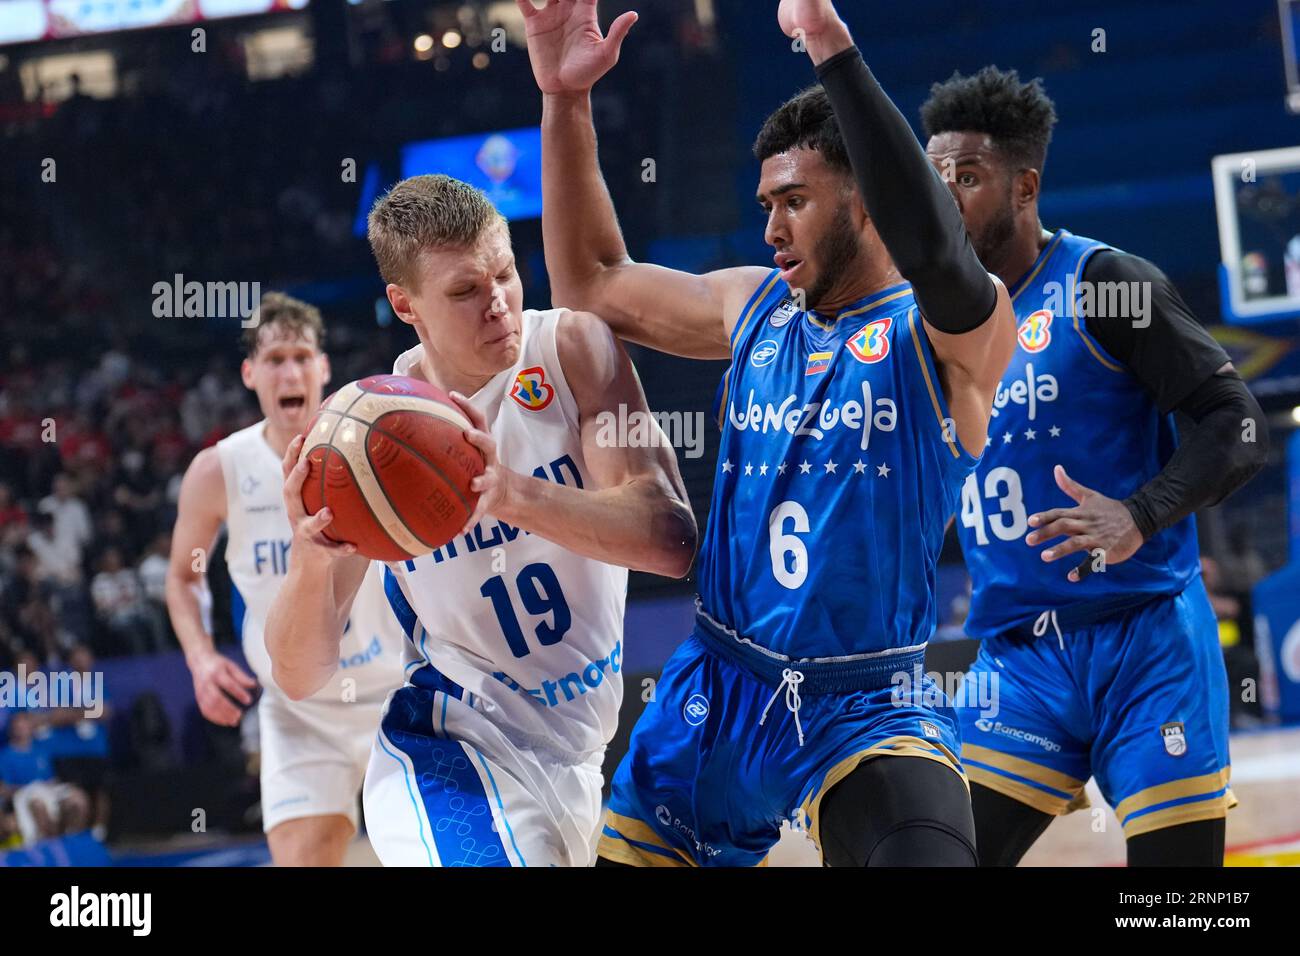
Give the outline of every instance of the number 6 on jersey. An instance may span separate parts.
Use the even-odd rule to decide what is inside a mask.
[[[769,529],[770,535],[769,550],[774,577],[785,589],[796,590],[803,584],[808,575],[808,555],[806,545],[797,535],[810,532],[810,522],[806,511],[802,505],[794,501],[784,501],[773,509],[769,518]],[[786,532],[787,521],[792,522],[791,533]]]

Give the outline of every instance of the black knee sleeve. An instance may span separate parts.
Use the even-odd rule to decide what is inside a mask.
[[[1221,867],[1224,860],[1226,819],[1220,818],[1182,824],[1153,831],[1130,838],[1127,842],[1127,860],[1130,867],[1166,866]]]
[[[951,769],[933,760],[899,757],[878,757],[863,762],[823,798],[819,811],[818,826],[824,862],[830,866],[972,866],[976,865],[975,832],[969,796],[960,778]]]
[[[1016,866],[1029,848],[1046,829],[1055,817],[989,788],[972,783],[971,794],[981,866],[1006,867]]]

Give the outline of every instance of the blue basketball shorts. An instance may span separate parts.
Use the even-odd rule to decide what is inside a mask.
[[[629,751],[616,770],[598,852],[610,861],[642,866],[763,866],[784,821],[792,821],[818,840],[818,812],[824,795],[864,760],[885,756],[907,756],[940,761],[962,777],[956,716],[940,688],[927,679],[904,694],[886,678],[884,688],[843,692],[801,693],[794,711],[789,689],[718,652],[716,642],[698,628],[668,660],[651,700],[632,733]]]
[[[1199,575],[1182,593],[1155,599],[1098,622],[1060,633],[1048,626],[1040,637],[1015,631],[984,641],[955,706],[961,723],[962,761],[970,780],[1049,814],[1060,815],[1089,805],[1083,788],[1091,775],[1118,817],[1128,838],[1177,824],[1224,817],[1236,801],[1229,788],[1228,689],[1216,619]]]

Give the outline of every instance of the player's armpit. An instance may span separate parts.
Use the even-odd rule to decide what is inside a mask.
[[[725,359],[731,356],[730,337],[745,302],[768,276],[769,270],[757,267],[739,267],[698,275],[631,260],[598,268],[582,283],[555,294],[555,305],[593,312],[622,339],[678,356],[702,359]]]
[[[975,457],[983,451],[992,404],[998,385],[1014,353],[1016,345],[1016,323],[1014,311],[1007,291],[1000,279],[990,276],[997,290],[997,302],[989,319],[969,332],[957,334],[943,333],[926,322],[924,327],[934,353],[949,410],[954,419],[961,444]]]

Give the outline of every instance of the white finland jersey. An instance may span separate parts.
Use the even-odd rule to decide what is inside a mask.
[[[227,437],[217,444],[226,488],[228,541],[225,556],[233,588],[232,617],[250,667],[264,688],[274,688],[271,662],[265,646],[264,627],[268,611],[287,570],[292,534],[283,504],[281,460],[263,437],[264,420]],[[380,701],[400,683],[399,657],[404,635],[383,591],[383,565],[372,561],[358,593],[340,645],[340,666],[329,683],[309,699],[336,701],[348,699]],[[344,695],[343,680],[355,680]]]
[[[576,761],[599,751],[614,734],[622,693],[622,636],[628,570],[579,556],[542,537],[512,527],[488,515],[473,530],[431,553],[409,561],[390,563],[389,595],[411,638],[406,647],[408,684],[451,693],[490,718],[504,733],[523,745]],[[523,312],[518,363],[494,377],[469,400],[485,417],[503,464],[515,471],[572,486],[589,487],[591,480],[582,451],[578,409],[557,357],[555,334],[561,310]],[[424,347],[418,346],[399,356],[393,372],[417,377]]]

